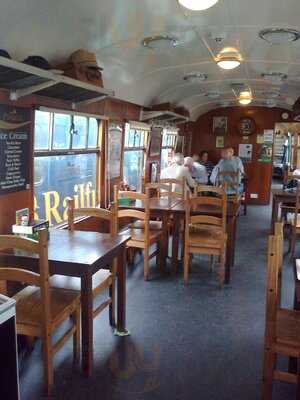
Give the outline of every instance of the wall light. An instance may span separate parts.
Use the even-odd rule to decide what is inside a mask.
[[[215,5],[220,0],[178,0],[179,4],[188,9],[195,11],[200,11],[208,9]]]

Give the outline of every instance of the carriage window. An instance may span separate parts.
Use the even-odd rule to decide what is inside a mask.
[[[74,198],[76,207],[94,207],[97,201],[96,180],[97,157],[100,157],[100,150],[98,146],[98,139],[101,122],[95,118],[58,113],[35,111],[35,143],[34,166],[34,197],[35,219],[48,219],[52,226],[67,220],[66,207],[66,201],[69,196]]]
[[[124,153],[124,183],[130,186],[132,190],[140,191],[142,187],[142,180],[144,173],[144,169],[145,155],[148,135],[146,131],[138,129],[130,129],[130,125],[126,123],[125,130]]]
[[[161,163],[161,170],[167,167],[170,163],[173,157],[174,153],[175,145],[176,147],[177,134],[173,133],[174,132],[170,133],[167,129],[164,129],[163,134],[162,142]]]

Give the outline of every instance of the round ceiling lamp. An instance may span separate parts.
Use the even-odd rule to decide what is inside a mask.
[[[217,59],[216,61],[218,66],[222,69],[227,70],[232,70],[240,66],[241,62],[238,56],[232,56],[220,55]]]
[[[238,100],[241,105],[249,105],[252,101],[252,95],[250,91],[242,91],[239,95]]]
[[[194,11],[202,11],[210,8],[216,4],[220,0],[178,0],[179,4],[188,9]]]

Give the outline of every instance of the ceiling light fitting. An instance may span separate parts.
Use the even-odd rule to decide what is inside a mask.
[[[250,91],[241,91],[239,95],[238,100],[241,105],[249,105],[252,101],[253,100],[252,95]]]
[[[163,50],[171,48],[174,48],[178,46],[179,42],[177,38],[167,35],[159,35],[155,36],[149,37],[143,39],[142,44],[144,47],[155,50]]]
[[[188,9],[194,11],[202,11],[210,8],[216,4],[220,0],[178,0],[179,4]]]
[[[264,40],[271,44],[281,44],[290,43],[296,41],[300,38],[300,32],[294,29],[282,28],[274,27],[276,28],[268,28],[263,30],[259,32],[259,37]]]
[[[193,83],[200,82],[207,80],[208,77],[207,74],[201,73],[190,73],[186,75],[183,78],[185,81]]]

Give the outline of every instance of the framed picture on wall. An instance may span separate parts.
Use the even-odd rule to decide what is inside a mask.
[[[156,157],[160,156],[161,151],[162,133],[162,129],[160,128],[153,128],[150,133],[149,148],[149,153],[148,151],[149,157]]]
[[[226,116],[217,116],[213,117],[213,133],[219,136],[227,134],[227,128],[228,120]]]
[[[115,179],[121,177],[122,150],[123,136],[123,128],[121,124],[113,124],[113,123],[109,125],[108,132],[108,165],[108,179]]]

